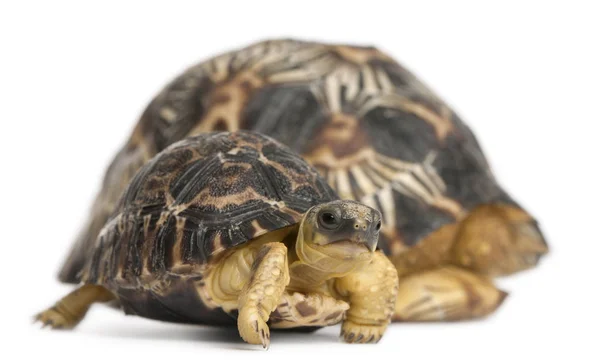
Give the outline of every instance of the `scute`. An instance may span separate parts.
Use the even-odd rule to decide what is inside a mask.
[[[217,254],[229,248],[242,244],[267,232],[296,224],[311,206],[338,198],[334,192],[313,168],[285,146],[263,135],[241,131],[234,133],[210,133],[188,138],[169,147],[140,169],[125,192],[115,213],[96,241],[94,252],[83,276],[84,281],[103,284],[112,282],[134,284],[138,278],[159,278],[166,273],[191,274]]]
[[[61,271],[61,281],[76,282],[82,265],[91,257],[90,250],[100,230],[113,210],[118,207],[117,200],[138,169],[164,148],[187,137],[214,131],[246,129],[261,132],[287,145],[314,167],[341,198],[358,200],[381,211],[384,219],[380,243],[388,255],[396,255],[424,239],[442,225],[459,221],[478,205],[493,202],[518,206],[496,181],[482,151],[470,129],[445,103],[407,69],[382,52],[374,48],[283,39],[265,41],[223,54],[191,67],[166,86],[144,112],[129,141],[113,161],[93,208],[90,220]],[[152,180],[132,187],[142,195],[140,199],[147,207],[156,208],[164,204],[182,207],[181,214],[207,217],[219,211],[237,211],[223,203],[197,209],[189,207],[204,178],[194,178],[180,173],[180,182],[170,175],[191,153],[183,152],[153,171]],[[288,209],[298,212],[323,190],[320,184],[303,187],[290,180],[294,175],[281,170],[283,166],[261,166],[260,171],[283,189],[295,189],[295,202],[285,202]],[[273,144],[275,152],[267,156],[268,148],[263,148],[263,154],[277,165],[286,161]],[[227,246],[234,235],[206,233],[210,236]],[[207,172],[215,171],[218,163],[187,164]],[[205,201],[224,191],[216,187],[201,195]],[[252,183],[252,190],[266,186],[266,190],[276,193],[271,186]],[[164,187],[163,181],[169,181],[170,191],[157,191]],[[138,194],[131,191],[128,195],[133,202]],[[270,223],[276,224],[282,220],[271,217]],[[205,248],[201,253],[213,251]]]

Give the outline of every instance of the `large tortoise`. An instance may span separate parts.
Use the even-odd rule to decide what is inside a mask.
[[[347,342],[378,342],[390,321],[396,298],[398,275],[392,263],[381,251],[375,251],[382,218],[378,211],[352,200],[340,200],[319,173],[288,148],[263,135],[246,132],[220,132],[199,135],[173,144],[140,169],[122,196],[116,210],[91,247],[92,255],[88,258],[81,274],[82,286],[39,315],[38,320],[55,328],[73,327],[82,319],[92,303],[117,299],[126,312],[160,320],[204,324],[234,324],[236,316],[240,335],[246,342],[268,346],[270,339],[269,326],[275,328],[316,327],[339,323],[343,318],[342,335]]]
[[[316,167],[342,199],[354,199],[379,210],[384,217],[379,246],[395,263],[401,279],[394,318],[401,321],[456,320],[482,316],[491,313],[501,302],[506,293],[495,289],[491,276],[510,274],[536,265],[541,255],[547,252],[547,246],[534,218],[519,206],[497,183],[473,134],[451,109],[408,71],[387,55],[374,48],[327,44],[290,40],[275,40],[257,43],[243,49],[221,55],[188,69],[167,86],[147,107],[128,141],[109,167],[101,190],[93,206],[88,226],[82,232],[60,273],[62,282],[81,282],[81,271],[93,252],[93,243],[113,210],[122,191],[139,168],[167,146],[186,137],[211,131],[247,129],[264,133],[289,146]]]

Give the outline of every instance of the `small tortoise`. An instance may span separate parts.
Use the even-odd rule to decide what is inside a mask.
[[[235,316],[241,337],[247,342],[268,347],[270,340],[269,326],[275,328],[318,327],[343,322],[342,335],[347,342],[378,342],[390,321],[396,299],[398,276],[393,264],[381,251],[376,251],[382,217],[378,211],[352,200],[340,200],[322,177],[299,156],[283,145],[263,135],[240,131],[202,134],[173,144],[140,169],[121,198],[115,212],[92,245],[92,256],[88,258],[81,275],[83,285],[37,317],[40,321],[53,327],[72,327],[81,320],[92,303],[117,299],[127,313],[167,321],[203,324],[235,324]]]
[[[80,283],[83,268],[92,255],[94,241],[114,209],[123,190],[139,168],[167,146],[186,137],[213,131],[254,130],[270,136],[288,146],[315,167],[342,199],[353,199],[379,210],[384,218],[378,247],[395,263],[401,279],[394,319],[400,321],[437,321],[466,319],[487,315],[496,309],[506,294],[494,287],[490,277],[509,274],[533,267],[548,248],[534,218],[519,206],[498,184],[473,133],[450,108],[412,74],[387,55],[374,48],[316,43],[292,40],[275,40],[257,43],[237,51],[226,53],[190,68],[168,85],[147,107],[127,143],[117,155],[106,173],[102,188],[93,206],[89,221],[60,272],[61,281]]]

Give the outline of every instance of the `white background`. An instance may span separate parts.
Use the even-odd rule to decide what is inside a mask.
[[[1,358],[33,356],[52,359],[187,358],[216,359],[267,356],[273,358],[314,354],[343,360],[349,356],[409,359],[539,359],[557,356],[581,359],[598,359],[599,285],[598,255],[600,251],[598,171],[600,72],[600,9],[591,2],[501,2],[494,6],[480,2],[431,2],[367,1],[335,3],[323,1],[265,2],[254,0],[233,4],[212,0],[192,2],[98,2],[94,7],[87,2],[25,1],[0,4],[0,179],[2,192],[0,210]],[[132,317],[97,305],[74,332],[52,332],[31,324],[31,316],[71,289],[54,278],[69,246],[80,227],[107,164],[128,135],[145,105],[165,83],[187,66],[218,53],[262,39],[282,36],[377,45],[416,73],[458,111],[477,134],[502,184],[539,219],[553,250],[539,268],[498,282],[512,294],[498,312],[485,320],[451,324],[393,324],[379,345],[346,345],[337,340],[338,327],[307,335],[274,335],[268,353],[242,343],[234,331],[168,324]]]

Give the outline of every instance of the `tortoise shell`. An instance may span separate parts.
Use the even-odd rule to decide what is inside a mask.
[[[315,205],[339,198],[318,172],[287,147],[261,134],[241,131],[233,133],[225,132],[209,133],[187,138],[168,147],[140,169],[124,192],[112,218],[102,230],[93,248],[94,252],[83,275],[85,281],[92,283],[130,285],[141,279],[143,283],[149,283],[165,273],[183,275],[200,273],[203,265],[219,253],[271,231],[297,224],[308,209]]]
[[[444,225],[459,221],[478,204],[496,202],[518,206],[497,183],[472,132],[451,109],[410,72],[390,57],[375,48],[327,44],[290,40],[276,40],[257,43],[246,48],[221,55],[190,68],[165,87],[147,107],[127,143],[118,154],[107,171],[102,188],[93,206],[89,223],[82,233],[60,274],[62,281],[78,282],[78,272],[90,255],[90,246],[107,220],[124,188],[137,170],[157,153],[171,144],[187,137],[211,131],[247,129],[264,133],[287,145],[314,166],[342,199],[355,199],[380,211],[384,217],[379,247],[391,256],[401,253]]]

